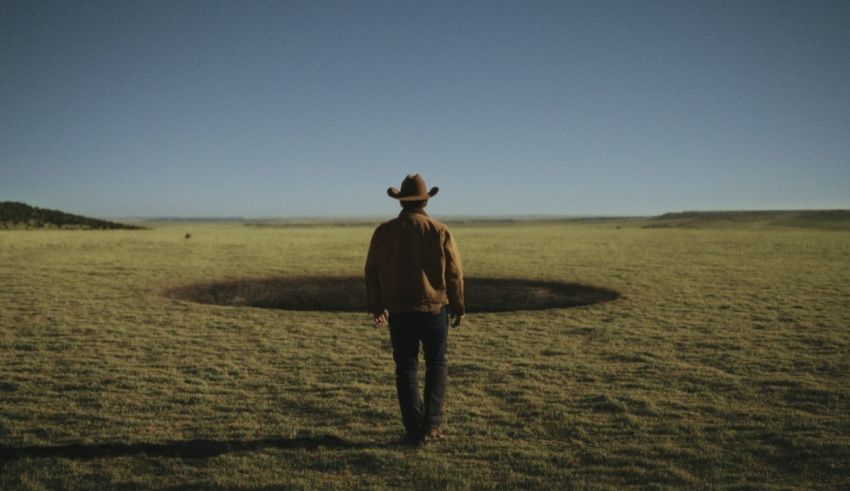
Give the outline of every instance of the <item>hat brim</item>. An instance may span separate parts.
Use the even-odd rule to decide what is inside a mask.
[[[438,193],[439,189],[438,187],[432,187],[430,191],[427,194],[421,195],[403,196],[398,188],[391,187],[387,189],[387,194],[392,198],[401,201],[413,201],[426,200],[434,196]]]

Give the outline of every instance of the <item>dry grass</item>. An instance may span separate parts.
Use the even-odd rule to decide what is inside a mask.
[[[371,327],[365,314],[342,312],[300,312],[188,303],[164,297],[162,291],[176,285],[254,277],[359,276],[371,231],[371,227],[254,228],[228,224],[163,226],[150,231],[0,231],[0,489],[202,487],[491,489],[595,487],[841,488],[850,486],[850,262],[850,233],[784,228],[685,230],[649,230],[624,222],[593,225],[553,224],[455,227],[468,276],[484,278],[520,278],[604,286],[624,294],[620,300],[577,308],[473,314],[450,338],[447,442],[415,452],[396,442],[400,434],[387,332]]]

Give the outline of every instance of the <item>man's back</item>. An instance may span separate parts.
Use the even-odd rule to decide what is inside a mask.
[[[463,314],[463,279],[459,254],[449,231],[445,225],[427,215],[423,209],[402,211],[398,217],[379,226],[373,235],[365,268],[370,310],[373,314],[387,310],[392,313],[413,312],[439,312],[444,305],[448,304],[451,312],[455,314]]]

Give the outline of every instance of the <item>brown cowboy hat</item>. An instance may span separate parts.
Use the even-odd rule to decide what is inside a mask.
[[[419,174],[407,175],[401,185],[401,190],[393,187],[388,188],[387,192],[390,197],[402,201],[409,201],[426,200],[436,195],[439,191],[439,187],[433,187],[428,191],[424,180]]]

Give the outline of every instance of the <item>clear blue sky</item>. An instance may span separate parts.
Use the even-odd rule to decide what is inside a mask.
[[[100,217],[157,216],[381,216],[394,214],[397,206],[384,192],[415,171],[442,190],[428,207],[436,215],[570,214],[649,214],[689,209],[850,208],[850,2],[844,1],[495,2],[215,1],[1,1],[0,8],[0,198]]]

